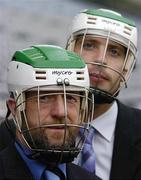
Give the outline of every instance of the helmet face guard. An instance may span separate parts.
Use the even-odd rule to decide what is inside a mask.
[[[29,148],[32,152],[28,156],[33,159],[39,159],[45,162],[61,163],[73,161],[74,157],[76,157],[81,150],[85,137],[88,132],[89,127],[90,123],[93,118],[94,104],[94,99],[93,95],[89,90],[89,78],[87,69],[85,64],[81,61],[76,65],[77,67],[70,68],[64,67],[64,63],[67,61],[65,57],[64,62],[60,68],[56,68],[58,63],[60,66],[60,61],[56,62],[55,66],[54,68],[46,66],[46,68],[35,68],[21,62],[14,61],[10,62],[9,67],[8,79],[9,85],[9,90],[13,93],[16,104],[14,121],[16,125],[18,133],[24,143],[25,146]],[[73,54],[69,53],[69,57],[68,61],[72,57],[78,61],[78,56]],[[76,138],[79,134],[80,129],[84,129],[84,132],[76,142]],[[21,81],[17,81],[16,76],[20,79],[22,77]],[[50,49],[56,53],[56,49],[52,48]],[[59,53],[64,53],[61,49]],[[71,61],[71,65],[73,65],[73,61]],[[47,45],[46,49],[50,48]],[[61,59],[63,59],[64,55],[63,55]],[[43,74],[40,72],[44,72]]]
[[[24,141],[28,147],[33,151],[31,152],[42,154],[40,157],[41,159],[47,158],[47,161],[61,162],[72,161],[75,156],[77,156],[81,149],[84,140],[84,134],[88,133],[88,129],[91,121],[93,117],[93,96],[89,91],[89,98],[88,95],[88,90],[83,88],[80,92],[80,87],[71,87],[71,89],[75,89],[74,91],[69,89],[68,90],[65,84],[64,87],[60,87],[59,92],[47,90],[47,87],[42,87],[32,88],[25,91],[19,94],[16,99],[16,115],[15,119],[16,125],[18,130],[22,136]],[[44,108],[46,108],[46,114],[54,110],[50,109],[53,108],[52,106],[58,105],[56,100],[59,96],[62,101],[62,105],[64,116],[61,117],[57,114],[55,119],[51,118],[45,124],[45,118],[49,117],[43,115],[44,113]],[[76,142],[76,137],[79,133],[79,129],[84,129],[84,133],[80,139]],[[75,119],[70,119],[69,117],[72,112]],[[58,131],[58,135],[54,130],[54,134],[49,132],[55,129]],[[59,130],[63,129],[63,134],[59,135]],[[46,91],[41,90],[46,88]],[[34,157],[34,154],[31,155]]]
[[[130,21],[119,14],[113,11],[102,9],[97,10],[86,10],[79,14],[74,18],[71,36],[68,41],[67,48],[68,50],[73,51],[80,55],[85,61],[88,65],[90,74],[90,79],[92,74],[95,74],[95,77],[97,77],[97,82],[93,83],[91,80],[91,85],[92,89],[96,92],[101,92],[108,96],[115,97],[123,86],[127,87],[127,81],[129,78],[134,67],[136,61],[137,43],[137,31],[135,25]],[[113,74],[113,76],[116,76],[115,83],[111,87],[107,88],[101,85],[100,81],[102,76],[106,76],[105,73]],[[98,43],[98,39],[101,39],[104,44],[102,55],[99,57],[95,55],[97,50]],[[116,67],[110,59],[116,55],[117,52],[117,58],[120,54],[122,59],[122,65]],[[93,51],[94,56],[88,56]],[[120,53],[122,47],[123,55]]]

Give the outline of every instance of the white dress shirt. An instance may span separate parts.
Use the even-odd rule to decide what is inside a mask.
[[[103,114],[95,119],[92,123],[92,125],[96,130],[96,131],[93,142],[93,146],[96,157],[96,165],[95,163],[96,169],[96,175],[103,179],[104,180],[109,180],[110,172],[111,168],[112,154],[113,152],[114,136],[116,122],[118,111],[118,109],[117,102],[115,101],[108,111],[107,111]]]

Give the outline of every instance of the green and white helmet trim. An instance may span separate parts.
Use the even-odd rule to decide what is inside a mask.
[[[16,51],[8,67],[8,87],[10,92],[13,92],[18,91],[19,93],[33,87],[42,86],[50,87],[50,85],[58,85],[62,83],[64,83],[67,85],[72,85],[78,87],[82,87],[89,88],[89,80],[88,71],[86,66],[82,59],[74,53],[67,51],[62,48],[57,46],[45,45],[37,45],[20,51]],[[59,86],[53,86],[59,90]],[[51,86],[51,90],[53,90],[52,88]]]
[[[132,21],[122,16],[121,14],[111,10],[105,9],[87,9],[82,11],[77,15],[76,15],[72,23],[72,27],[71,32],[74,36],[80,35],[85,33],[88,34],[92,34],[104,37],[108,37],[107,36],[109,32],[111,33],[110,36],[111,37],[115,40],[121,44],[122,44],[127,47],[129,46],[129,42],[130,42],[131,50],[135,56],[137,49],[137,29],[135,24],[134,21]]]

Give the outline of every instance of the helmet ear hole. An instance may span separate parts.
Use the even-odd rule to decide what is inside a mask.
[[[124,68],[122,73],[125,78],[128,72],[128,69]]]
[[[7,102],[8,107],[10,110],[13,116],[15,116],[16,103],[14,99],[10,97]]]

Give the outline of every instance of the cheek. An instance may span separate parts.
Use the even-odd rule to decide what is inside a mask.
[[[68,111],[68,117],[71,122],[71,123],[78,124],[79,122],[78,123],[79,115],[79,108],[73,108],[69,110]]]
[[[38,120],[38,112],[33,110],[34,109],[30,110],[32,109],[26,111],[27,119],[29,127],[32,127],[37,126],[38,122],[37,124]]]
[[[39,117],[41,122],[43,123],[47,121],[49,116],[51,116],[51,110],[50,106],[46,105],[41,105],[38,111],[38,108],[35,113],[37,117]]]
[[[29,126],[32,127],[37,126],[39,123],[39,118],[38,120],[39,114],[39,112],[38,107],[36,103],[32,104],[34,103],[27,103],[26,108],[26,114]]]
[[[121,72],[122,68],[123,68],[124,60],[122,59],[117,59],[109,61],[109,63],[108,64],[114,69],[120,72]]]

